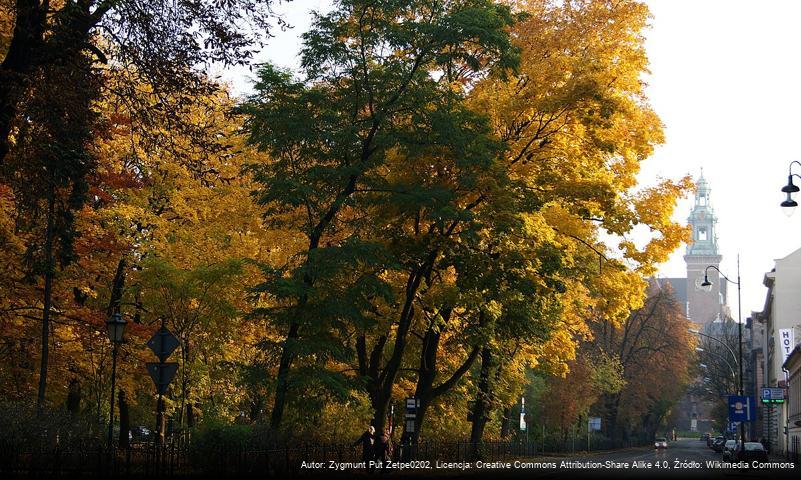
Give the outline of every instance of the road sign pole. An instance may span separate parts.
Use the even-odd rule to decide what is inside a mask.
[[[165,363],[165,361],[180,344],[178,340],[166,327],[164,319],[162,319],[160,328],[146,344],[159,359],[159,363],[146,363],[147,369],[157,388],[157,402],[155,454],[155,462],[156,470],[160,469],[165,441],[164,401],[163,396],[169,384],[173,379],[178,367],[178,363]]]

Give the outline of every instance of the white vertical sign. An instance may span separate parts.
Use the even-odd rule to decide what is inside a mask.
[[[784,364],[795,346],[793,335],[793,331],[792,327],[787,329],[779,329],[779,336],[780,346],[782,354],[782,364]]]
[[[527,427],[525,419],[525,398],[521,396],[521,402],[520,423],[519,425],[520,431],[526,431]]]

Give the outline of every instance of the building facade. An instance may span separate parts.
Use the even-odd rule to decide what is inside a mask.
[[[788,454],[789,458],[797,463],[801,458],[801,346],[796,346],[788,357],[783,365],[788,377],[788,397],[787,406],[788,414],[787,431]]]
[[[787,390],[789,383],[789,376],[784,366],[793,349],[798,345],[801,335],[801,297],[798,293],[801,289],[801,248],[784,257],[775,261],[775,268],[764,276],[763,283],[768,289],[763,311],[754,313],[753,317],[764,329],[764,341],[762,357],[765,383],[760,387],[775,387]],[[790,423],[790,401],[780,404],[762,405],[763,429],[766,438],[770,443],[773,453],[787,454],[790,450],[791,441],[789,437]]]

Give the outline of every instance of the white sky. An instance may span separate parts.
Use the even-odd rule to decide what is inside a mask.
[[[667,140],[642,167],[641,182],[652,185],[657,177],[678,178],[689,173],[696,177],[702,167],[712,189],[711,202],[719,219],[717,233],[723,261],[721,271],[736,280],[736,254],[740,252],[743,296],[743,318],[763,308],[766,290],[762,284],[763,274],[774,267],[774,259],[784,257],[801,246],[801,211],[788,219],[779,206],[790,160],[801,160],[801,146],[797,140],[801,113],[801,0],[646,0],[653,15],[646,45],[651,65],[648,92],[652,105],[665,124]],[[298,68],[299,35],[309,28],[309,10],[327,8],[331,1],[295,0],[276,8],[294,28],[284,32],[277,31],[260,57],[289,68]],[[659,275],[672,277],[685,275],[682,246],[661,269]],[[236,93],[248,93],[247,68],[224,72],[223,77],[231,80]],[[676,219],[685,223],[691,207],[691,200],[679,204]],[[735,288],[732,284],[729,303],[735,317],[737,310]]]

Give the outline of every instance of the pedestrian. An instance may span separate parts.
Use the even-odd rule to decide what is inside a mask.
[[[354,447],[360,444],[362,445],[362,460],[369,471],[372,472],[374,468],[371,463],[375,458],[375,429],[371,424],[368,428],[353,445]]]
[[[381,468],[381,472],[384,473],[389,466],[389,463],[392,458],[393,452],[393,443],[389,429],[384,429],[383,434],[377,438],[375,448],[375,456],[376,462],[378,462]]]

